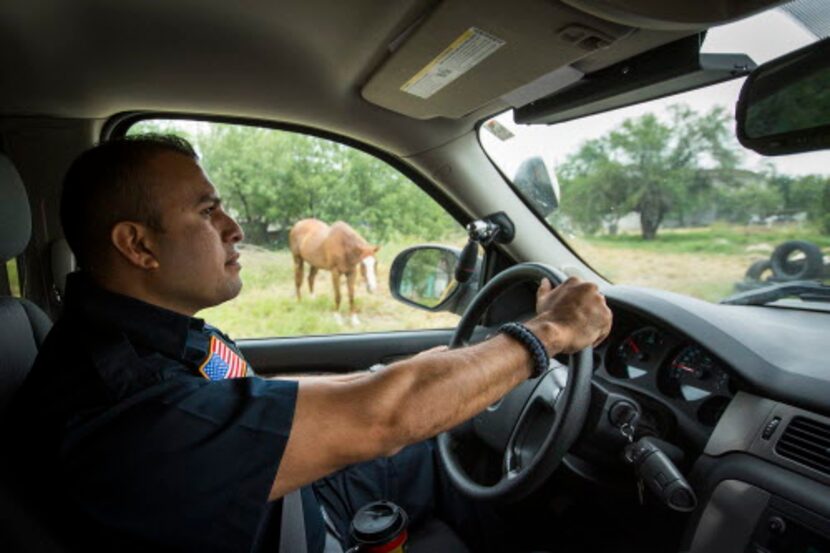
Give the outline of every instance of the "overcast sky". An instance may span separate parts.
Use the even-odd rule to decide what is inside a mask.
[[[513,175],[519,163],[527,157],[540,154],[549,162],[559,164],[586,140],[603,136],[618,126],[626,119],[652,112],[665,117],[667,105],[684,102],[700,113],[706,112],[716,105],[725,106],[734,117],[734,109],[743,79],[738,79],[729,82],[667,98],[552,126],[517,126],[512,119],[512,112],[503,113],[498,120],[517,135],[504,143],[482,129],[482,142],[507,175]],[[761,64],[816,40],[816,38],[786,13],[776,10],[710,30],[703,46],[703,53],[745,53],[757,63]],[[762,160],[775,165],[779,173],[797,175],[830,173],[830,152],[826,151],[771,158],[764,158],[745,149],[744,166],[750,169],[760,169]]]

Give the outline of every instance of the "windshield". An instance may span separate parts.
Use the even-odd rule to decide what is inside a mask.
[[[550,126],[514,124],[512,110],[482,124],[479,138],[488,155],[527,200],[587,263],[611,282],[656,287],[714,301],[745,291],[785,281],[812,280],[830,282],[830,220],[830,151],[766,158],[741,147],[735,137],[734,111],[743,78],[709,87]],[[760,64],[817,40],[817,36],[786,11],[775,10],[708,31],[703,53],[744,53]]]

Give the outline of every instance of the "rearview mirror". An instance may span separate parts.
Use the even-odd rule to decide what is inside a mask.
[[[460,253],[457,249],[431,245],[414,247],[403,251],[396,257],[390,269],[390,290],[395,298],[405,303],[430,311],[441,311],[459,287],[454,278],[454,274]]]
[[[738,140],[746,147],[764,155],[781,155],[830,148],[830,39],[825,39],[762,65],[753,71],[743,85],[736,112]]]

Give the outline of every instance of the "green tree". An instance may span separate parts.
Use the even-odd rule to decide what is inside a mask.
[[[371,242],[381,242],[397,236],[417,236],[421,239],[436,240],[457,229],[458,225],[440,206],[401,173],[382,161],[357,149],[308,135],[248,126],[210,123],[183,124],[176,121],[145,121],[133,127],[129,133],[173,133],[192,140],[200,154],[202,165],[219,190],[228,209],[239,221],[246,233],[246,241],[257,244],[285,246],[290,227],[299,219],[313,217],[329,222],[345,220]]]
[[[784,204],[783,195],[780,189],[773,185],[761,175],[753,175],[754,178],[749,178],[743,183],[721,190],[717,197],[718,213],[719,218],[732,223],[746,224],[753,215],[763,218],[779,212]]]
[[[576,155],[559,170],[559,177],[562,196],[565,200],[561,207],[563,212],[571,218],[575,224],[588,233],[593,234],[605,226],[611,234],[616,234],[619,220],[630,208],[628,198],[627,178],[620,165],[612,162],[608,144],[601,140],[592,140],[585,143]]]
[[[728,127],[729,118],[724,108],[716,107],[701,116],[683,104],[669,107],[668,120],[662,121],[652,113],[633,119],[628,119],[606,136],[588,141],[566,160],[558,174],[563,190],[563,211],[586,231],[595,232],[602,221],[612,229],[621,215],[633,211],[639,214],[642,238],[653,240],[667,215],[674,214],[682,221],[687,211],[699,205],[717,182],[726,183],[741,159],[733,145]]]
[[[207,172],[215,182],[245,230],[249,241],[266,245],[274,231],[277,235],[277,242],[284,246],[290,226],[298,220],[313,216],[329,223],[344,219],[370,241],[381,242],[395,235],[417,235],[425,239],[437,239],[458,227],[442,208],[399,172],[376,158],[352,147],[302,134],[233,125],[211,125],[207,131],[198,135],[197,140]]]
[[[830,235],[830,177],[817,175],[808,175],[795,178],[790,177],[789,190],[790,203],[788,207],[792,210],[806,212],[810,221],[815,224],[821,233]]]

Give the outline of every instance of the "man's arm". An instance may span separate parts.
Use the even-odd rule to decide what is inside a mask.
[[[298,374],[290,374],[278,375],[267,378],[273,380],[290,380],[304,383],[315,382],[346,382],[355,380],[369,376],[372,372],[376,372],[385,368],[387,364],[378,363],[364,370],[347,373]],[[443,344],[415,354],[414,356],[421,356],[440,351],[447,351],[448,347]]]
[[[498,335],[482,343],[460,349],[428,353],[390,365],[382,371],[349,381],[310,380],[300,382],[292,429],[270,496],[273,500],[350,464],[394,453],[403,447],[445,431],[470,418],[503,396],[530,375],[532,360],[525,347],[510,337]],[[541,285],[537,298],[537,317],[526,324],[545,343],[551,356],[561,352],[571,353],[604,339],[610,329],[611,315],[595,285],[571,279],[552,292],[549,283]]]

